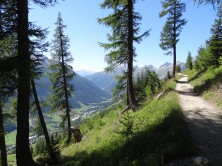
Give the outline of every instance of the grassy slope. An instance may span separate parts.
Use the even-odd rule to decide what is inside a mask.
[[[193,154],[194,154],[193,144],[191,142],[187,134],[185,125],[182,118],[182,114],[177,95],[171,91],[160,100],[151,102],[150,104],[145,106],[135,113],[131,113],[130,115],[133,119],[134,129],[134,135],[131,139],[127,139],[122,135],[116,133],[121,127],[119,120],[121,118],[119,114],[120,110],[111,110],[104,115],[98,115],[81,126],[81,130],[84,134],[85,140],[80,143],[75,145],[73,144],[62,148],[62,155],[64,156],[62,165],[129,165],[151,165],[153,166],[168,162],[172,160],[184,158]],[[168,88],[171,89],[175,84]]]
[[[214,69],[210,69],[207,71],[203,73],[198,72],[194,70],[190,71],[190,70],[185,72],[185,74],[188,74],[190,83],[194,86],[194,90],[199,93],[207,100],[211,101],[221,108],[222,110],[222,70],[222,66],[221,66],[218,68]]]
[[[16,131],[12,131],[14,132],[11,132],[7,134],[6,135],[5,137],[6,141],[6,145],[14,145],[16,141]]]

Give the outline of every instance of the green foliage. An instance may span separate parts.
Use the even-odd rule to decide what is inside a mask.
[[[126,92],[126,85],[127,87],[126,82],[126,77],[127,77],[126,73],[127,72],[123,73],[124,74],[120,76],[116,76],[116,82],[117,80],[116,86],[113,91],[113,96],[116,101],[118,101],[118,100],[123,98],[123,97]]]
[[[202,4],[212,4],[213,5],[218,4],[219,5],[222,1],[220,0],[195,0],[193,1],[199,5]]]
[[[17,87],[17,78],[16,76],[17,72],[14,64],[16,64],[15,58],[14,58],[17,54],[17,53],[14,46],[15,42],[15,36],[11,36],[13,37],[9,37],[3,40],[0,40],[0,65],[2,69],[0,71],[1,76],[0,79],[0,103],[4,103],[10,96],[14,95],[15,91]]]
[[[144,73],[143,71],[137,75],[137,80],[135,82],[135,94],[138,101],[143,101],[147,98],[152,99],[157,92],[161,89],[162,85],[161,81],[158,76],[154,71],[152,73],[146,66]]]
[[[16,165],[16,155],[14,154],[10,155],[7,155],[8,164],[9,166],[12,165]]]
[[[133,47],[134,42],[140,43],[144,37],[149,36],[149,31],[147,31],[141,35],[139,35],[140,28],[139,27],[139,22],[142,18],[139,13],[134,11],[134,5],[137,1],[130,0],[124,1],[108,0],[104,0],[100,7],[113,10],[113,12],[106,17],[102,18],[98,20],[99,23],[108,26],[112,29],[112,34],[107,35],[109,43],[100,43],[100,46],[104,47],[105,50],[110,51],[105,56],[105,60],[109,66],[105,69],[108,71],[113,71],[115,67],[122,65],[127,65],[127,101],[127,105],[131,107],[131,109],[135,111],[138,106],[138,104],[135,98],[133,84],[133,62],[136,55],[134,45]]]
[[[185,19],[181,19],[182,15],[182,14],[185,10],[186,6],[185,3],[181,3],[180,0],[163,0],[165,1],[161,1],[163,9],[158,16],[163,17],[166,15],[168,15],[167,20],[163,28],[163,30],[161,33],[161,40],[160,47],[164,50],[166,51],[169,50],[169,52],[167,52],[167,54],[171,54],[172,53],[170,50],[172,49],[173,45],[174,44],[175,44],[179,41],[178,37],[183,27],[187,22]]]
[[[17,13],[16,8],[17,2],[13,0],[2,0],[0,6],[1,4],[0,11],[1,15],[0,24],[0,40],[2,40],[11,36],[11,35],[16,33],[17,29],[16,30],[17,22]]]
[[[34,152],[34,154],[35,156],[45,153],[47,149],[46,143],[44,137],[40,137],[37,141],[35,145]]]
[[[186,20],[181,18],[182,17],[182,13],[185,12],[186,4],[181,2],[180,0],[163,0],[162,2],[161,0],[163,10],[160,12],[159,16],[162,17],[166,16],[167,14],[167,18],[165,24],[161,33],[160,42],[160,46],[165,52],[166,50],[166,54],[169,55],[173,54],[174,58],[173,63],[174,63],[173,68],[173,77],[175,76],[176,58],[176,44],[178,43],[179,39],[180,32],[181,32],[183,27],[187,22]]]
[[[167,73],[167,77],[166,77],[169,81],[171,79],[171,75],[169,71]]]
[[[35,125],[33,129],[33,131],[36,135],[40,136],[44,134],[43,131],[40,120],[38,119],[37,118]]]
[[[186,61],[186,67],[187,69],[192,70],[193,69],[193,65],[191,53],[189,51]]]
[[[211,61],[213,58],[212,53],[211,55],[210,48],[208,47],[200,47],[198,51],[198,55],[195,60],[194,65],[195,70],[200,71],[202,72],[207,70],[208,67],[212,66],[212,61]]]
[[[133,117],[129,111],[128,111],[122,115],[119,121],[120,125],[116,132],[116,133],[121,135],[127,140],[129,140],[133,138],[135,128],[134,125]]]
[[[35,145],[35,150],[34,148],[35,154],[34,152],[35,156],[39,156],[37,158],[37,163],[40,165],[54,165],[55,163],[55,161],[52,161],[52,160],[49,155],[45,140],[45,138],[44,137],[40,137]],[[53,151],[56,157],[57,161],[56,165],[57,164],[59,164],[61,157],[61,153],[59,145],[63,141],[62,138],[62,134],[57,132],[55,132],[50,135],[51,144],[53,148]]]
[[[176,67],[176,72],[179,73],[181,72],[181,67],[182,66],[178,65]]]
[[[140,110],[134,113],[130,113],[129,115],[124,115],[124,119],[120,118],[124,123],[119,122],[117,119],[119,110],[109,110],[106,114],[98,115],[92,120],[91,119],[87,122],[81,125],[81,130],[84,134],[85,140],[77,144],[68,146],[61,151],[64,156],[64,159],[61,165],[87,165],[88,162],[92,165],[158,165],[165,164],[174,159],[180,159],[194,154],[194,147],[187,134],[185,125],[183,121],[183,117],[177,96],[173,91],[164,96],[164,98],[152,102],[144,107]],[[170,85],[166,85],[166,89],[175,88],[175,83],[174,81]],[[115,134],[119,130],[124,134]],[[126,139],[126,135],[129,139]]]
[[[106,69],[107,71],[111,71],[116,67],[123,64],[126,64],[128,59],[128,35],[129,31],[128,26],[129,19],[128,14],[127,1],[103,0],[105,1],[100,5],[103,9],[107,8],[113,10],[113,13],[110,14],[106,17],[98,19],[98,22],[107,26],[111,28],[112,29],[112,33],[107,35],[109,43],[100,43],[100,46],[104,48],[106,51],[110,51],[105,55],[105,61],[107,62],[108,66]],[[139,13],[135,12],[133,12],[133,28],[134,34],[133,39],[135,42],[140,43],[142,39],[148,35],[149,35],[149,31],[147,31],[139,36],[139,22],[142,18]],[[134,55],[135,57],[135,52]]]
[[[208,41],[206,42],[206,46],[204,47],[200,47],[198,51],[198,56],[197,56],[194,64],[194,68],[198,71],[203,72],[207,70],[208,68],[213,67],[217,67],[221,65],[222,49],[222,26],[222,8],[221,4],[218,8],[217,19],[215,19],[215,22],[211,29],[211,33],[212,35]]]
[[[221,108],[222,108],[221,97],[222,99],[222,89],[221,85],[222,81],[222,66],[220,66],[216,68],[210,68],[204,72],[202,72],[194,70],[190,71],[186,71],[185,74],[189,75],[189,79],[190,83],[194,86],[194,90],[202,95],[203,98],[204,96],[204,99],[209,100],[214,103]]]
[[[220,65],[219,62],[220,57],[222,57],[222,4],[220,4],[219,8],[218,6],[217,19],[215,19],[215,23],[213,25],[211,29],[211,33],[212,35],[208,41],[209,42],[207,42],[210,49],[211,55],[212,53],[211,65],[215,66],[219,66]]]
[[[202,73],[196,72],[194,76],[189,78],[189,79],[194,86],[194,90],[197,92],[201,93],[209,89],[213,86],[214,86],[218,83],[222,82],[221,75],[222,77],[222,66],[221,66],[217,68],[209,68],[206,72]]]
[[[62,134],[57,132],[51,134],[51,138],[50,141],[51,139],[51,144],[53,148],[54,154],[55,152],[56,157],[58,160],[61,159],[61,152],[59,147],[61,142],[62,142],[63,138]],[[50,158],[49,159],[50,161]]]
[[[222,57],[220,57],[219,60],[218,60],[220,65],[222,65]]]
[[[64,35],[64,31],[65,25],[63,25],[63,21],[61,17],[61,16],[60,12],[57,19],[55,32],[54,36],[54,40],[52,42],[52,46],[51,51],[52,59],[50,63],[50,67],[51,71],[49,74],[50,79],[53,85],[52,90],[53,88],[53,92],[50,99],[52,103],[52,109],[60,111],[64,111],[64,114],[61,115],[62,121],[62,126],[66,126],[68,129],[68,133],[70,139],[71,136],[71,132],[70,134],[69,128],[71,127],[70,120],[70,113],[71,106],[69,100],[71,96],[74,89],[74,88],[71,82],[74,77],[75,74],[72,69],[71,65],[69,65],[73,60],[73,59],[68,49],[69,49],[69,39],[68,37]]]

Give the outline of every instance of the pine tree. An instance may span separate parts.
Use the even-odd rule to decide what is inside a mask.
[[[15,6],[17,5],[16,1],[12,0],[1,0],[0,5],[0,36],[0,40],[7,38],[13,34],[15,34],[17,30],[16,28],[17,22],[17,12]]]
[[[181,66],[180,65],[176,65],[176,71],[177,73],[181,73]]]
[[[190,70],[194,69],[193,68],[193,65],[191,53],[189,51],[188,54],[186,61],[186,68]]]
[[[16,79],[15,74],[16,72],[14,68],[11,68],[11,66],[7,67],[9,65],[8,62],[8,57],[12,56],[16,51],[12,46],[14,43],[14,38],[12,37],[0,41],[0,64],[1,67],[6,67],[2,70],[0,70],[1,75],[0,80],[0,141],[1,161],[3,166],[6,165],[7,165],[7,155],[5,141],[5,133],[4,126],[3,122],[5,118],[5,114],[3,112],[3,108],[5,103],[8,99],[10,96],[14,95],[14,94],[17,87],[16,81],[17,83],[17,77]]]
[[[166,15],[167,15],[167,20],[165,24],[161,33],[160,46],[164,51],[167,51],[167,53],[165,54],[169,55],[173,54],[173,70],[172,77],[175,77],[176,67],[176,47],[179,40],[179,36],[181,31],[183,27],[187,22],[186,20],[181,18],[182,17],[182,13],[185,12],[186,5],[184,4],[186,3],[181,3],[180,0],[163,0],[165,1],[161,1],[163,10],[160,12],[159,16],[162,17]]]
[[[215,23],[213,25],[211,29],[211,33],[212,35],[207,43],[208,43],[212,55],[212,59],[210,59],[211,63],[213,64],[210,64],[214,66],[218,66],[220,65],[219,60],[222,56],[222,4],[218,7],[217,18],[216,20],[215,18]]]
[[[54,152],[50,139],[49,135],[44,119],[42,112],[42,111],[38,97],[35,85],[34,79],[31,79],[31,84],[34,97],[37,111],[39,116],[39,120],[41,125],[42,130],[44,134],[47,147],[48,152],[51,160],[53,163],[57,163],[58,160],[57,157]]]
[[[116,86],[113,90],[113,97],[117,102],[118,100],[123,98],[126,92],[126,75],[125,71],[122,75],[118,76],[116,76],[116,79],[115,77],[117,84],[116,82]]]
[[[170,80],[171,78],[170,72],[168,70],[167,74],[166,79]]]
[[[18,29],[18,80],[17,111],[17,125],[16,148],[16,156],[17,164],[18,166],[22,166],[26,165],[33,166],[34,162],[32,158],[29,143],[29,107],[30,85],[30,68],[31,70],[30,61],[29,47],[28,30],[28,0],[17,0],[18,18],[18,25],[17,23]]]
[[[17,125],[16,148],[16,157],[18,166],[30,165],[30,166],[34,165],[34,163],[30,152],[29,143],[29,106],[30,84],[30,60],[29,48],[28,29],[29,24],[28,21],[28,0],[16,0],[18,1],[11,0],[7,1],[3,0],[0,4],[1,15],[0,24],[0,39],[4,38],[12,34],[17,33],[18,45],[18,57],[16,57],[17,61],[15,61],[15,58],[11,58],[7,59],[8,66],[4,71],[10,70],[9,69],[10,64],[16,62],[16,67],[18,67],[18,93],[17,115]],[[45,7],[50,4],[54,4],[57,0],[34,0],[34,2],[40,5]],[[14,63],[12,66],[14,67]]]
[[[108,39],[110,43],[100,43],[101,46],[105,48],[105,50],[109,50],[109,54],[106,54],[105,59],[108,65],[107,70],[112,71],[116,67],[123,64],[127,66],[127,75],[126,79],[127,87],[127,96],[129,103],[128,107],[130,107],[134,112],[137,108],[137,102],[135,98],[134,92],[133,81],[133,62],[135,55],[135,49],[133,45],[134,42],[140,43],[143,37],[145,37],[150,33],[147,31],[139,36],[137,36],[139,32],[139,21],[142,19],[138,12],[134,12],[134,5],[135,1],[129,0],[120,1],[112,0],[105,0],[101,5],[102,8],[112,9],[113,13],[104,18],[99,19],[98,22],[112,28],[112,34],[108,34]]]
[[[212,5],[220,4],[222,1],[220,0],[195,0],[193,1],[199,5],[202,4],[214,4]]]
[[[15,21],[15,16],[16,12],[13,9],[8,7],[11,6],[15,4],[15,2],[13,1],[1,1],[0,6],[0,60],[0,76],[1,74],[0,81],[0,144],[1,158],[0,165],[6,166],[7,164],[7,154],[5,142],[5,134],[4,125],[3,123],[6,118],[6,114],[3,112],[3,108],[5,103],[10,96],[14,95],[17,86],[16,81],[17,83],[17,79],[15,76],[16,71],[15,70],[15,61],[16,51],[13,45],[14,45],[15,38],[14,34],[16,30],[15,25],[16,19]]]
[[[3,107],[1,102],[0,105],[0,152],[1,150],[0,159],[0,165],[7,166],[7,154],[6,150],[5,137],[4,127],[3,120]]]
[[[71,125],[70,116],[70,107],[69,99],[73,90],[73,86],[71,83],[72,78],[73,80],[74,74],[72,67],[68,64],[73,61],[73,59],[69,51],[68,52],[69,46],[69,39],[68,37],[64,35],[64,31],[65,25],[63,25],[63,21],[61,17],[61,16],[60,12],[57,19],[55,32],[54,36],[54,40],[52,42],[52,49],[51,54],[53,59],[51,61],[50,68],[52,72],[50,74],[50,79],[53,84],[53,105],[54,103],[53,107],[58,110],[62,111],[63,109],[65,112],[65,116],[63,116],[63,123],[67,120],[68,140],[69,142],[71,139],[71,133],[70,129]]]

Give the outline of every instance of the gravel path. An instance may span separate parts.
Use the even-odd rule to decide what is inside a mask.
[[[196,93],[194,93],[192,85],[189,84],[187,80],[189,79],[184,74],[184,77],[178,81],[176,89],[179,93],[180,102],[182,107],[185,119],[188,125],[188,129],[191,136],[197,145],[200,150],[201,155],[209,159],[210,165],[215,166],[222,166],[222,111],[217,108],[210,103],[204,100],[200,97],[198,97]]]

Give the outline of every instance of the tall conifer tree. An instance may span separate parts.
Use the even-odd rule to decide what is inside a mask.
[[[211,33],[212,35],[209,40],[208,42],[209,48],[210,46],[210,51],[212,55],[212,59],[210,59],[211,65],[216,66],[220,66],[219,59],[222,58],[222,4],[218,7],[217,18],[216,20],[215,18],[215,23],[213,25],[211,29]]]
[[[161,33],[160,46],[164,51],[167,51],[167,53],[165,54],[169,55],[173,54],[173,71],[172,76],[175,77],[176,67],[176,48],[178,47],[176,47],[179,40],[179,36],[181,31],[183,27],[187,22],[186,20],[181,18],[182,17],[182,13],[185,12],[186,5],[184,4],[186,3],[181,3],[180,0],[163,0],[161,1],[163,10],[160,12],[159,16],[162,17],[167,15],[167,19],[165,24]]]
[[[70,111],[71,105],[70,107],[69,99],[72,93],[73,89],[73,85],[71,84],[71,80],[72,80],[74,76],[74,72],[69,64],[73,61],[71,54],[68,49],[69,49],[69,39],[64,33],[64,28],[67,26],[63,25],[63,21],[60,12],[58,15],[57,22],[55,23],[56,27],[54,36],[54,40],[52,42],[52,48],[51,52],[52,58],[50,66],[50,68],[52,71],[50,74],[50,79],[53,84],[53,107],[56,109],[61,111],[61,110],[65,111],[65,115],[63,117],[63,122],[67,121],[68,139],[69,142],[71,138],[71,133],[70,129],[71,125],[70,116]]]
[[[16,61],[14,58],[7,59],[8,66],[14,65],[13,68],[16,66],[18,70],[18,87],[17,122],[16,150],[16,154],[17,164],[19,166],[29,165],[30,166],[34,165],[34,163],[30,152],[29,143],[29,106],[30,84],[30,57],[29,50],[28,27],[29,23],[28,22],[28,0],[8,0],[10,1],[3,0],[0,4],[1,15],[0,16],[0,30],[1,28],[0,36],[0,40],[14,33],[17,33],[18,43],[18,56],[16,65],[12,64]],[[56,2],[56,0],[32,0],[37,4],[45,7],[49,5],[54,5]]]
[[[17,0],[18,14],[18,33],[17,31],[18,39],[18,85],[17,108],[17,125],[16,148],[16,156],[17,164],[18,166],[22,166],[26,165],[33,166],[34,162],[31,155],[29,143],[29,107],[30,85],[30,57],[29,50],[28,27],[28,0]]]
[[[193,65],[191,53],[189,51],[188,54],[186,62],[186,68],[190,70],[194,69],[193,68]]]
[[[45,139],[48,152],[50,158],[52,163],[56,163],[58,161],[57,157],[54,152],[50,139],[50,138],[46,125],[43,115],[38,96],[34,79],[39,79],[42,75],[44,69],[42,64],[44,60],[43,53],[47,51],[48,45],[49,45],[48,42],[45,42],[47,31],[30,23],[29,32],[29,37],[31,38],[30,42],[30,46],[31,64],[31,87],[35,105],[36,107],[37,112],[39,116],[39,120]]]
[[[17,78],[15,77],[16,71],[14,67],[13,66],[15,65],[9,65],[9,59],[7,58],[17,55],[14,46],[14,36],[12,37],[7,37],[6,39],[2,40],[0,40],[0,67],[1,65],[0,73],[1,77],[0,78],[0,149],[1,153],[2,165],[5,166],[7,165],[7,155],[5,141],[5,137],[4,124],[3,124],[5,117],[5,113],[3,112],[3,108],[5,103],[8,99],[10,96],[14,95],[14,94],[17,87],[16,81],[17,83]],[[14,59],[12,63],[17,64],[15,63],[17,62],[14,63]]]
[[[145,37],[150,33],[147,31],[138,37],[139,29],[139,21],[142,19],[138,12],[134,12],[134,5],[135,1],[131,0],[124,0],[120,1],[114,0],[105,0],[101,5],[102,8],[112,9],[113,13],[104,18],[99,19],[98,22],[112,28],[112,33],[108,35],[108,39],[110,43],[101,43],[100,45],[106,49],[104,50],[109,50],[109,53],[106,54],[105,59],[107,62],[108,66],[106,69],[109,71],[120,65],[127,65],[127,82],[126,80],[127,88],[127,93],[128,107],[135,111],[137,108],[137,102],[135,98],[134,92],[133,81],[133,62],[136,55],[134,51],[135,51],[133,44],[135,42],[140,43],[143,37]]]

